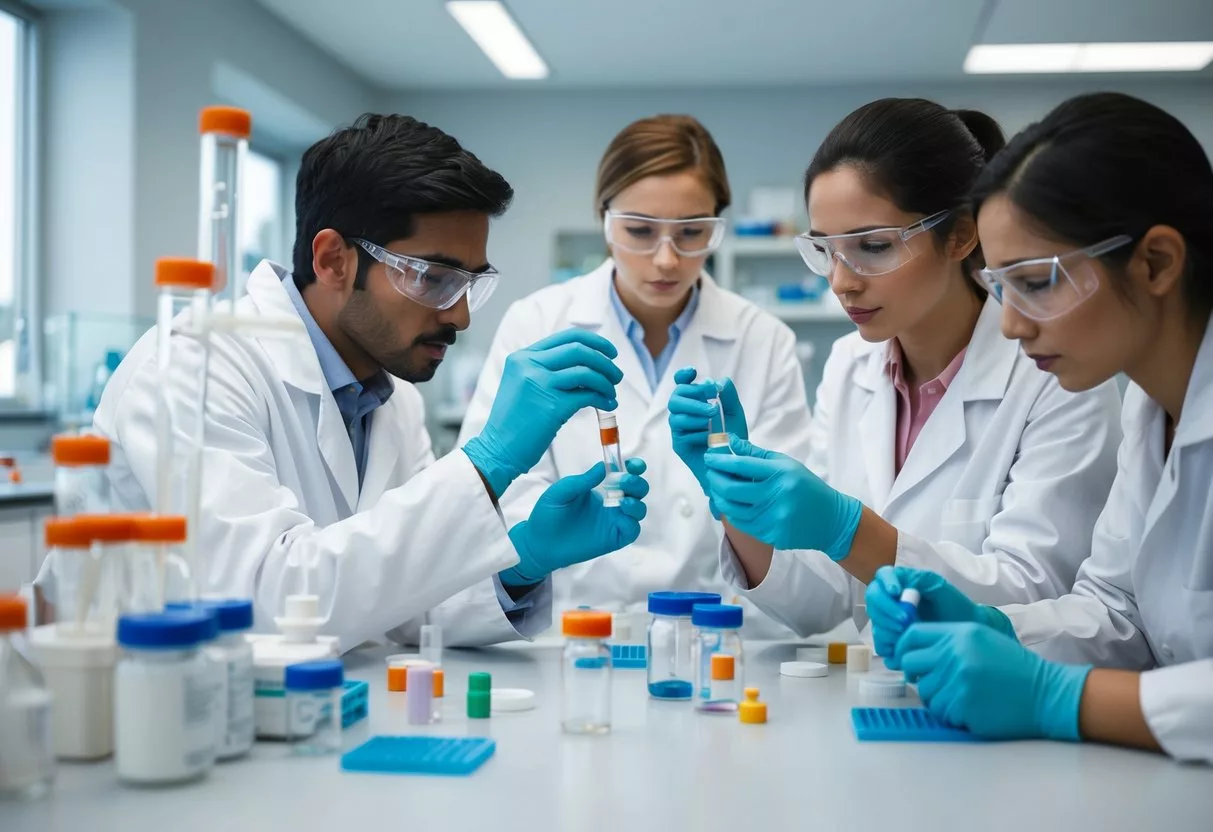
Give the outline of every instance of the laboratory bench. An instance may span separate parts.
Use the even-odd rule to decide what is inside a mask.
[[[61,829],[121,830],[125,832],[348,829],[515,830],[522,832],[765,830],[906,830],[971,832],[1077,830],[1210,830],[1213,813],[1213,767],[1178,764],[1160,755],[1100,746],[1036,741],[1000,743],[860,743],[853,734],[849,710],[857,701],[843,665],[833,665],[827,678],[785,678],[778,675],[779,662],[796,658],[794,644],[747,643],[745,684],[759,687],[770,711],[767,725],[742,725],[735,715],[700,715],[687,703],[649,700],[643,670],[615,670],[613,685],[613,731],[606,736],[571,736],[560,733],[560,647],[530,643],[445,653],[446,694],[440,724],[418,727],[407,725],[405,695],[386,690],[385,647],[358,651],[346,657],[347,677],[370,682],[370,719],[347,732],[347,748],[375,733],[493,737],[496,755],[467,778],[342,773],[338,757],[294,758],[284,744],[258,743],[248,758],[219,765],[203,780],[181,787],[143,789],[118,784],[112,762],[87,765],[60,764],[53,793],[40,803],[0,806],[0,829],[9,832]],[[494,687],[528,687],[538,695],[535,710],[469,721],[464,714],[468,672],[491,671]]]

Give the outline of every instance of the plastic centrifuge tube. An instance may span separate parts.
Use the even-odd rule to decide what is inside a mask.
[[[728,448],[730,443],[719,395],[720,385],[716,384],[717,392],[706,402],[714,408],[713,414],[709,419],[707,444],[709,448],[723,447]]]
[[[240,178],[251,131],[251,114],[235,107],[214,106],[201,110],[199,123],[201,138],[199,230],[198,239],[198,259],[215,264],[215,299],[233,304],[243,295],[243,286],[238,284],[241,272],[238,266],[239,245],[237,239]]]
[[[598,420],[600,441],[606,470],[606,475],[600,488],[603,499],[603,505],[607,507],[618,507],[622,501],[623,493],[619,486],[619,482],[625,472],[619,440],[616,414],[596,410]]]

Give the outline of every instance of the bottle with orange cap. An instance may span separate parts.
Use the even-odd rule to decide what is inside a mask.
[[[25,600],[18,596],[0,596],[0,756],[0,798],[37,798],[49,791],[54,775],[54,767],[51,740],[51,697],[39,669],[31,657],[24,636],[27,623],[27,609]]]
[[[238,285],[241,272],[237,240],[239,212],[240,181],[252,126],[251,116],[248,111],[234,107],[212,106],[201,110],[199,122],[201,145],[198,259],[215,264],[215,292],[218,299],[235,303],[242,294],[242,287]]]
[[[125,562],[122,605],[124,612],[162,612],[166,603],[173,601],[192,601],[199,595],[190,568],[180,553],[187,539],[187,519],[182,515],[131,515],[130,520],[130,543]]]
[[[107,512],[110,507],[110,493],[107,469],[110,459],[110,441],[104,437],[90,434],[74,435],[63,434],[53,437],[51,443],[51,455],[56,469],[54,485],[55,509],[58,516],[67,517],[84,513],[98,514]]]
[[[612,636],[612,615],[607,612],[579,609],[565,612],[562,618],[562,630],[566,640],[562,664],[562,728],[566,733],[583,734],[604,734],[611,730],[611,653],[605,641]]]

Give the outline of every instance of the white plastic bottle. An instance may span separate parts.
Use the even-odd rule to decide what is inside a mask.
[[[318,631],[324,620],[319,614],[319,600],[316,595],[290,595],[285,599],[286,615],[274,619],[282,634],[253,634],[248,637],[253,649],[254,709],[256,736],[260,738],[283,739],[288,737],[287,710],[285,700],[285,668],[290,665],[322,659],[339,658],[340,653],[338,638],[318,635]]]
[[[53,779],[54,767],[51,743],[51,696],[37,667],[27,654],[23,636],[27,623],[27,607],[24,599],[18,596],[0,596],[0,798],[30,799],[40,797],[48,791]]]
[[[215,760],[214,690],[212,665],[201,653],[200,644],[208,635],[213,619],[196,610],[122,616],[118,621],[117,640],[123,652],[115,673],[115,753],[117,773],[123,781],[140,784],[165,784],[183,782],[205,776]]]
[[[255,739],[253,665],[253,650],[245,636],[254,623],[253,605],[250,600],[203,601],[216,612],[220,631],[219,640],[209,649],[213,658],[224,667],[226,675],[226,718],[219,742],[218,759],[222,761],[236,758],[250,752]]]

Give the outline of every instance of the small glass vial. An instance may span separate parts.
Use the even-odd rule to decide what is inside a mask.
[[[115,757],[118,774],[123,781],[138,784],[164,784],[184,782],[205,776],[215,760],[214,681],[212,665],[202,654],[200,646],[214,625],[212,619],[198,610],[124,615],[118,620],[117,639],[123,653],[115,672]]]
[[[610,613],[590,610],[572,610],[564,613],[562,619],[562,631],[567,640],[564,649],[562,667],[562,728],[566,733],[583,734],[604,734],[610,731],[611,717],[611,653],[605,642],[612,634],[612,618]]]
[[[59,435],[52,438],[51,453],[55,468],[54,493],[56,514],[61,517],[69,517],[79,514],[106,514],[110,509],[110,496],[109,481],[106,470],[110,460],[110,441],[102,436],[85,434],[81,435]]]
[[[131,518],[131,541],[123,564],[122,599],[124,610],[131,612],[157,612],[164,609],[166,602],[189,602],[197,596],[187,565],[179,553],[187,538],[187,522],[184,515],[137,515]]]
[[[27,625],[27,604],[21,596],[0,596],[0,799],[34,799],[45,795],[50,788],[54,774],[51,725],[51,695],[37,666],[30,656],[24,635]]]
[[[441,626],[435,624],[424,624],[420,627],[419,638],[419,652],[422,659],[429,662],[436,667],[440,667],[442,663],[442,655],[443,647]]]
[[[343,666],[339,659],[325,659],[286,666],[284,684],[286,701],[288,738],[296,754],[310,756],[340,753],[342,746],[342,700],[344,679]]]
[[[719,398],[720,385],[716,382],[717,393],[706,402],[715,409],[709,420],[707,443],[709,448],[723,447],[728,448],[730,443],[722,407]]]
[[[739,632],[743,621],[743,611],[740,606],[717,604],[695,604],[692,613],[692,624],[694,628],[693,661],[696,668],[696,686],[695,707],[699,711],[734,713],[741,699],[744,682],[742,644]]]
[[[606,472],[604,480],[600,487],[604,507],[616,507],[620,505],[624,495],[618,484],[625,473],[617,423],[616,414],[595,410],[598,420],[600,441]]]
[[[252,627],[254,620],[252,600],[203,601],[203,605],[215,610],[220,632],[218,640],[207,650],[224,669],[226,698],[225,720],[220,736],[217,757],[221,761],[240,757],[251,750],[255,737],[254,711],[255,699],[253,676],[253,650],[245,635]]]
[[[647,666],[649,695],[655,699],[674,700],[690,700],[693,694],[695,674],[692,658],[692,632],[691,615],[694,604],[719,604],[722,598],[716,593],[683,592],[653,592],[648,595],[648,610],[651,615],[647,636],[648,659]]]

